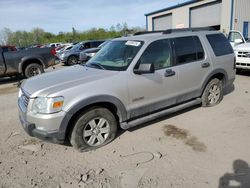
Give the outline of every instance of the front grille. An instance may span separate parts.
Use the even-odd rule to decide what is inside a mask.
[[[29,97],[25,94],[23,93],[21,97],[21,101],[26,108],[28,107],[29,99]]]
[[[250,52],[248,52],[238,51],[237,57],[246,58],[250,58]]]
[[[236,65],[243,66],[249,66],[250,68],[250,64],[242,63],[236,63]]]

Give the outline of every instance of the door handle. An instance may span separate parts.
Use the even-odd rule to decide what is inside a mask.
[[[165,77],[175,76],[173,75],[175,75],[175,71],[174,71],[171,69],[167,69],[165,72]]]
[[[206,63],[202,63],[201,67],[202,65],[202,68],[206,68],[210,66],[210,63],[208,62],[204,62]]]

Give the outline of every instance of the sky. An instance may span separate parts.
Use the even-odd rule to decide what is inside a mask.
[[[127,23],[129,27],[139,26],[141,27],[145,27],[146,23],[144,14],[184,2],[188,0],[0,0],[0,31],[4,28],[9,28],[13,31],[20,30],[24,30],[29,31],[37,27],[41,28],[49,32],[55,33],[72,31],[72,26],[78,31],[82,31],[90,29],[94,27],[109,29],[112,25],[116,26],[117,23]]]

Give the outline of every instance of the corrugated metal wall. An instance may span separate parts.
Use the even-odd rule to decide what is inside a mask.
[[[245,22],[249,22],[249,28],[250,26],[250,0],[234,0],[234,12],[233,29],[236,30],[241,31],[243,34],[243,23]],[[250,36],[250,33],[248,33],[248,36]],[[250,31],[250,28],[247,30]]]

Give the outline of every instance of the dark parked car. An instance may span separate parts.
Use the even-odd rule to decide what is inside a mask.
[[[91,48],[95,48],[97,47],[105,41],[103,40],[94,40],[92,41],[85,41],[78,43],[71,48],[70,50],[63,53],[62,53],[58,56],[62,63],[66,64],[67,65],[74,65],[78,63],[79,61],[79,56],[81,51]]]
[[[0,48],[1,48],[3,52],[13,51],[17,51],[17,48],[14,46],[6,45],[8,46],[0,46]]]
[[[79,60],[81,63],[85,63],[86,62],[91,58],[103,47],[111,41],[112,40],[108,40],[106,41],[101,44],[96,48],[92,48],[85,50],[81,52],[80,53]]]
[[[12,50],[15,48],[11,47],[7,47],[5,46],[1,47],[0,45],[0,77],[10,76],[17,75],[21,74],[28,78],[44,72],[44,68],[46,68],[50,66],[55,64],[55,49],[53,48],[33,48],[26,50]]]

